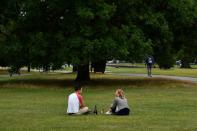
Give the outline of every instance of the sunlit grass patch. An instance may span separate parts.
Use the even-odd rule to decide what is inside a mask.
[[[152,74],[155,75],[164,75],[179,76],[194,77],[196,78],[197,76],[197,69],[187,69],[173,68],[165,70],[163,69],[156,68],[152,68]],[[145,68],[119,68],[111,67],[107,67],[107,71],[114,73],[120,73],[135,74],[147,74],[147,69]]]
[[[25,76],[1,79],[0,84],[0,130],[18,130],[22,131],[31,130],[58,130],[66,131],[87,130],[91,131],[93,130],[98,131],[105,130],[110,131],[123,130],[128,131],[135,130],[166,130],[170,131],[179,130],[193,130],[197,129],[196,122],[197,124],[197,96],[196,98],[197,90],[197,85],[188,82],[184,82],[166,79],[152,78],[137,78],[115,76],[99,74],[91,74],[92,81],[83,84],[83,95],[85,100],[85,104],[91,109],[97,104],[99,115],[76,116],[78,117],[65,115],[67,104],[67,98],[70,93],[73,92],[73,81],[77,74],[36,74],[38,75]],[[130,115],[125,117],[107,116],[105,114],[101,114],[101,110],[107,111],[114,97],[114,91],[118,88],[123,88],[132,111]]]

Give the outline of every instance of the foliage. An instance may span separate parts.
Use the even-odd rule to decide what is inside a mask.
[[[0,51],[2,51],[0,64],[4,66],[18,65],[23,66],[41,67],[47,71],[51,66],[54,70],[60,68],[65,63],[77,65],[89,64],[91,62],[108,61],[106,60],[117,59],[126,60],[130,62],[141,62],[146,55],[153,55],[159,67],[164,69],[172,67],[174,62],[174,57],[180,50],[184,50],[182,60],[183,62],[188,63],[196,58],[196,38],[197,2],[194,0],[168,0],[159,0],[155,1],[137,0],[130,1],[126,0],[116,1],[118,0],[66,0],[68,1],[60,0],[25,0],[21,1],[11,0],[6,1],[2,0],[0,6],[1,13],[0,22]]]

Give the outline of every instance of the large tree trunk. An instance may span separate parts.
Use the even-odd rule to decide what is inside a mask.
[[[77,76],[76,81],[89,81],[90,79],[89,68],[89,64],[84,64],[82,65],[78,65],[77,72]]]
[[[92,63],[93,69],[94,67],[94,72],[100,72],[104,73],[105,71],[106,65],[106,61],[104,60],[102,61],[100,61]]]
[[[31,68],[30,63],[28,66],[28,72],[30,72]]]
[[[181,60],[181,68],[191,68],[190,64],[189,63],[189,59],[187,58],[185,58]]]
[[[77,65],[74,64],[73,66],[73,70],[71,71],[76,72],[77,72],[77,67],[78,69]]]
[[[50,70],[50,66],[46,64],[46,65],[43,66],[43,72],[49,72]]]

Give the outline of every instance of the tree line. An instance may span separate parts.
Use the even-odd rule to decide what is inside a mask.
[[[146,55],[153,55],[160,68],[167,69],[172,67],[176,59],[181,59],[183,68],[190,68],[189,63],[195,61],[197,58],[197,0],[152,0],[151,1],[143,0],[65,0],[0,0],[0,66],[16,67],[19,68],[25,66],[33,68],[43,68],[46,72],[49,68],[58,69],[65,63],[75,65],[78,73],[76,80],[89,80],[89,63],[96,65],[105,65],[107,60],[118,59],[133,62],[140,62],[144,59]]]

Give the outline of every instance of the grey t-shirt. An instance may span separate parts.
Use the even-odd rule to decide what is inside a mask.
[[[113,109],[117,109],[115,111],[117,112],[124,108],[128,108],[129,110],[128,102],[127,104],[127,99],[125,98],[115,97],[115,99],[114,100],[111,108]]]

